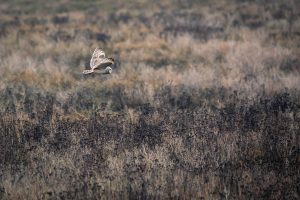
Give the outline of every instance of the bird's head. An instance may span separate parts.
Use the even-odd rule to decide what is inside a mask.
[[[105,70],[106,75],[107,74],[111,74],[112,72],[112,68],[111,67],[107,67]]]

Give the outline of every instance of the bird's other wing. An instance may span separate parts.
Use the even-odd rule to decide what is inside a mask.
[[[95,67],[98,68],[105,69],[107,67],[113,64],[114,63],[111,59],[106,58],[102,59],[99,65]]]
[[[96,67],[102,63],[103,61],[104,58],[105,60],[105,52],[98,48],[97,47],[94,51],[94,52],[90,61],[90,66],[92,69]]]

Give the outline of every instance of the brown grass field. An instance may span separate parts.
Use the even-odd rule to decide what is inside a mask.
[[[296,0],[277,1],[265,0],[248,1],[244,0],[163,0],[159,1],[133,0],[124,1],[70,0],[0,0],[0,199],[142,199],[300,199],[300,2]],[[115,57],[112,75],[93,74],[85,77],[81,72],[89,66],[90,56],[96,47],[102,48],[108,56]]]

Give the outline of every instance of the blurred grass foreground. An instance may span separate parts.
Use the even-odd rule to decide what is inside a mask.
[[[300,136],[300,2],[296,0],[279,1],[267,0],[248,1],[244,0],[221,1],[195,0],[130,0],[126,1],[58,0],[0,0],[0,199],[231,199],[300,199]],[[82,76],[82,71],[89,67],[90,56],[97,46],[116,59],[112,75],[98,75]]]

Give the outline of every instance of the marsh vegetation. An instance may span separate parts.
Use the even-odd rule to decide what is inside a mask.
[[[149,2],[136,0],[126,1],[57,1],[47,1],[1,0],[0,8],[0,199],[299,199],[300,133],[300,57],[299,53],[300,31],[300,6],[298,1],[224,1],[166,0]],[[80,73],[88,67],[91,54],[96,47],[100,47],[117,60],[112,74],[105,76],[84,76]]]

